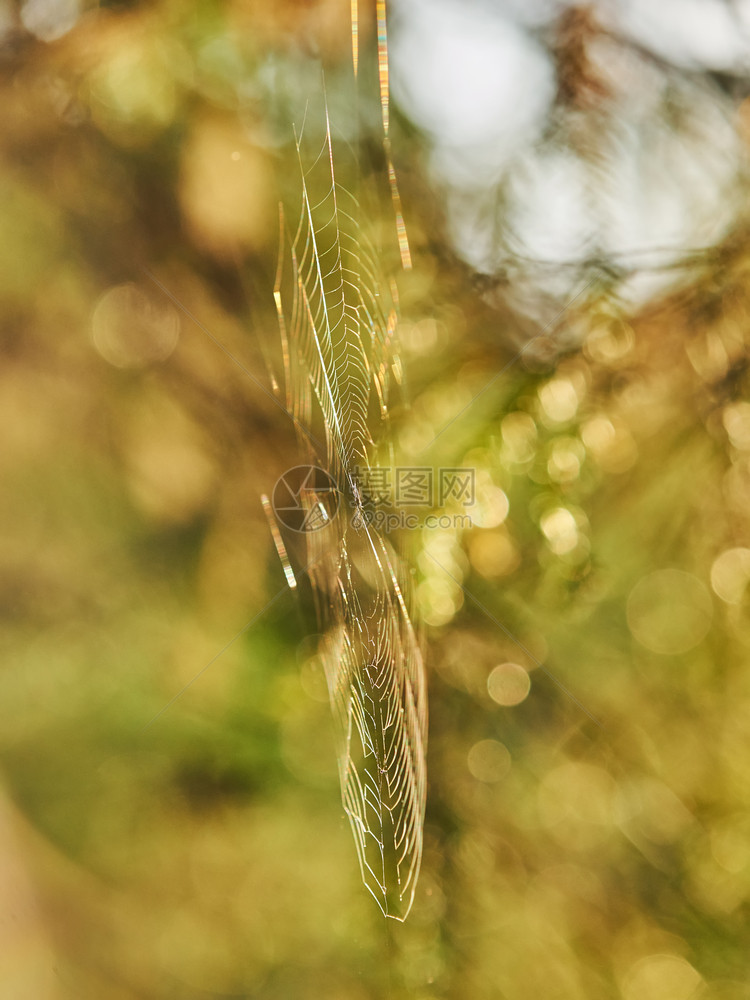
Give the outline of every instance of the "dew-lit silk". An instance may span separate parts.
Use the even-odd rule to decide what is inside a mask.
[[[338,728],[338,759],[343,803],[352,828],[363,880],[385,915],[403,921],[412,906],[421,861],[426,790],[427,703],[424,665],[407,594],[405,568],[390,543],[376,529],[363,523],[357,469],[375,465],[375,448],[387,436],[389,395],[402,367],[396,352],[396,309],[380,279],[375,254],[360,231],[358,201],[336,182],[329,122],[324,145],[312,166],[304,168],[298,143],[302,182],[302,208],[287,260],[281,255],[275,292],[282,342],[287,407],[299,431],[300,445],[311,463],[323,465],[340,486],[343,499],[337,516],[326,527],[306,533],[307,573],[311,581],[323,640],[321,649],[332,707]],[[301,502],[317,504],[315,496],[306,496]],[[404,243],[398,231],[403,260]]]

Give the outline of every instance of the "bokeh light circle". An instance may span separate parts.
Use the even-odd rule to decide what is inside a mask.
[[[520,704],[529,694],[531,683],[528,672],[520,665],[510,662],[506,662],[495,667],[490,673],[487,683],[488,692],[493,701],[502,706],[514,706]]]
[[[643,577],[632,590],[627,601],[627,621],[632,634],[641,645],[653,652],[666,655],[685,653],[699,644],[708,632],[712,621],[713,607],[710,595],[703,583],[691,574],[675,569],[666,569],[653,572]]]
[[[511,756],[504,744],[492,739],[486,739],[478,742],[472,746],[468,753],[467,762],[470,773],[478,780],[488,784],[496,783],[504,778],[511,769]]]
[[[176,347],[180,330],[179,316],[173,305],[165,300],[158,300],[133,282],[112,286],[98,300],[92,315],[92,337],[95,348],[104,359],[114,366],[123,369],[138,369],[166,359]]]

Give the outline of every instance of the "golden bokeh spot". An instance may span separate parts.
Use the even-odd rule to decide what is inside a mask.
[[[203,119],[194,129],[183,154],[179,187],[180,203],[189,227],[197,241],[219,257],[231,257],[238,249],[263,247],[276,231],[272,175],[266,154],[244,138],[238,126],[216,119]]]
[[[81,0],[25,0],[20,10],[20,18],[25,28],[42,42],[51,42],[60,38],[73,28],[80,17],[82,5]]]
[[[469,557],[474,568],[479,574],[488,579],[495,579],[511,574],[520,564],[520,554],[516,545],[505,530],[498,531],[482,531],[474,533],[470,536],[468,547]]]
[[[425,527],[422,532],[423,550],[418,559],[419,565],[426,577],[447,578],[452,578],[455,585],[464,578],[468,568],[468,562],[467,557],[455,533],[451,530],[439,530]]]
[[[686,351],[689,360],[697,374],[707,382],[715,381],[725,375],[729,365],[729,356],[723,340],[719,333],[713,329],[686,342]]]
[[[732,403],[724,409],[722,418],[724,426],[731,442],[737,449],[746,451],[750,449],[750,403],[746,402]]]
[[[300,668],[300,683],[306,694],[314,701],[327,704],[329,700],[329,693],[322,656],[316,654],[304,660]]]
[[[525,700],[529,693],[531,686],[530,676],[524,668],[516,663],[508,662],[495,666],[487,679],[487,688],[490,696],[498,705],[507,706],[516,706]]]
[[[669,844],[677,841],[694,822],[694,818],[686,806],[666,784],[654,778],[644,778],[620,786],[617,797],[617,820],[627,837],[637,843],[644,837],[652,843]]]
[[[572,437],[564,437],[556,440],[552,443],[547,464],[547,470],[549,477],[553,482],[564,483],[569,483],[574,481],[579,477],[583,460],[585,456],[585,451],[580,440]]]
[[[586,448],[603,471],[609,473],[621,473],[632,467],[638,456],[638,450],[629,428],[618,418],[599,414],[589,419],[581,426],[581,438]]]
[[[579,538],[578,526],[572,512],[566,508],[558,507],[544,513],[540,520],[540,527],[552,552],[559,556],[572,552],[578,544]]]
[[[574,384],[569,378],[557,376],[551,379],[539,389],[539,400],[541,411],[541,417],[546,424],[551,425],[567,423],[574,418],[578,410],[580,400]]]
[[[467,762],[470,773],[478,780],[488,784],[500,781],[508,774],[511,768],[511,756],[505,745],[498,741],[491,739],[487,739],[478,742],[472,746],[468,753]]]
[[[537,439],[537,430],[535,422],[529,414],[522,411],[514,411],[503,418],[501,425],[502,445],[501,460],[504,465],[514,471],[527,465],[532,461],[536,453]]]
[[[438,344],[438,329],[437,322],[431,318],[426,318],[415,322],[403,322],[399,327],[399,338],[405,350],[408,354],[416,356],[426,354],[433,350]]]
[[[689,1000],[697,996],[697,992],[702,983],[702,978],[693,966],[680,956],[668,954],[658,954],[645,957],[633,964],[624,977],[622,985],[622,995],[625,1000]]]
[[[451,579],[443,575],[442,577],[432,576],[421,582],[417,589],[417,598],[422,618],[426,624],[438,627],[446,624],[452,619],[463,604],[464,599],[463,590]]]
[[[723,479],[723,492],[729,507],[740,514],[745,515],[750,504],[750,458],[741,454],[735,456],[731,466],[726,472]]]
[[[621,320],[610,320],[607,322],[596,326],[587,337],[584,346],[584,353],[593,362],[610,367],[617,367],[627,360],[632,351],[635,344],[635,337],[632,327],[627,323]]]
[[[413,415],[399,431],[398,438],[400,448],[405,456],[417,456],[432,443],[435,437],[436,429],[431,422]]]
[[[167,300],[147,293],[133,282],[112,287],[100,297],[94,309],[92,317],[92,337],[95,348],[106,361],[118,368],[135,369],[166,359],[177,345],[180,329],[180,320],[177,311]]]
[[[665,569],[656,571],[643,577],[632,590],[627,601],[627,619],[631,632],[638,642],[650,651],[665,655],[685,653],[699,644],[707,634],[711,624],[713,613],[712,601],[707,589],[695,576],[676,569]]]
[[[186,522],[204,508],[213,494],[216,483],[216,465],[206,449],[200,433],[181,408],[164,397],[154,397],[131,416],[124,429],[129,488],[133,499],[143,512],[157,521]]]
[[[541,783],[537,796],[537,808],[542,825],[551,829],[560,841],[567,844],[590,844],[595,842],[612,826],[616,788],[615,782],[602,767],[573,761],[568,761],[549,771]]]
[[[739,547],[727,550],[717,557],[712,565],[710,574],[711,584],[714,591],[723,601],[729,604],[738,604],[742,601],[747,585],[750,580],[750,549]]]
[[[717,824],[712,828],[710,836],[711,852],[714,859],[725,871],[737,875],[746,870],[750,864],[750,842],[748,835],[747,823],[744,818],[736,820],[727,820]]]
[[[476,481],[476,495],[475,502],[463,510],[470,516],[473,525],[480,528],[491,529],[500,526],[505,520],[509,511],[509,504],[508,497],[502,489],[493,484],[489,475],[485,470],[477,470]]]
[[[179,94],[175,80],[175,67],[180,62],[181,54],[177,46],[155,36],[149,37],[145,30],[134,32],[124,23],[119,28],[113,26],[103,48],[101,60],[88,78],[89,102],[93,119],[100,130],[117,145],[127,148],[147,146],[171,124],[178,110]]]

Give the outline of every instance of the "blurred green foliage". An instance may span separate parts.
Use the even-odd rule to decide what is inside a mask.
[[[429,138],[395,105],[393,146],[416,267],[399,276],[404,362],[412,397],[395,430],[403,460],[476,468],[479,491],[472,530],[424,531],[413,547],[427,644],[431,710],[426,855],[414,910],[405,926],[387,926],[363,890],[339,796],[330,713],[306,604],[286,589],[258,499],[296,459],[294,436],[270,394],[265,361],[277,351],[272,289],[278,248],[277,200],[295,206],[299,181],[291,127],[319,97],[322,62],[333,124],[358,150],[362,174],[383,174],[370,8],[362,15],[361,135],[353,137],[348,4],[119,2],[85,10],[51,2],[5,11],[1,48],[0,225],[2,480],[0,729],[2,898],[0,993],[11,1000],[235,998],[623,998],[627,1000],[736,1000],[747,996],[750,881],[750,603],[750,406],[748,400],[748,266],[741,198],[730,234],[709,252],[671,259],[669,279],[635,301],[626,292],[639,267],[594,255],[553,273],[520,257],[479,276],[457,254],[429,165]],[[591,132],[616,112],[587,52],[599,29],[584,15],[558,23],[546,43],[560,86],[550,112],[557,142],[592,160]],[[673,96],[688,75],[708,102],[731,102],[735,134],[744,142],[743,86],[662,63],[675,136],[691,117]],[[394,261],[393,218],[387,201],[371,221]],[[565,293],[550,319],[543,272]],[[662,106],[648,127],[667,132]]]

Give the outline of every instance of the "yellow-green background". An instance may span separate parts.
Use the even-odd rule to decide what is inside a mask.
[[[162,998],[377,998],[733,1000],[749,996],[750,898],[750,636],[745,585],[750,576],[750,408],[748,404],[748,273],[740,198],[732,237],[681,276],[680,287],[633,311],[619,303],[616,274],[604,267],[570,275],[570,291],[587,290],[525,357],[512,358],[541,328],[517,315],[501,281],[492,296],[454,256],[428,176],[426,141],[396,108],[393,142],[416,267],[399,278],[405,363],[413,402],[395,430],[407,460],[505,366],[509,367],[428,452],[428,462],[477,468],[488,527],[420,536],[414,555],[425,627],[431,715],[425,856],[414,908],[405,926],[385,921],[363,889],[339,796],[332,727],[306,601],[287,591],[258,498],[297,457],[287,420],[247,372],[269,390],[266,359],[277,351],[272,292],[279,239],[277,200],[293,203],[299,182],[290,128],[320,89],[318,53],[327,68],[329,106],[345,106],[350,84],[348,4],[178,3],[161,0],[84,10],[74,28],[52,41],[34,38],[11,7],[0,67],[0,306],[3,322],[0,400],[0,995],[9,1000],[158,1000]],[[363,13],[363,129],[376,176],[382,170],[369,7]],[[606,114],[606,102],[573,58],[557,100],[560,115]],[[514,708],[490,697],[492,669],[508,661],[530,671],[530,694]],[[392,240],[393,219],[385,199],[380,230]],[[561,330],[569,349],[549,351]]]

